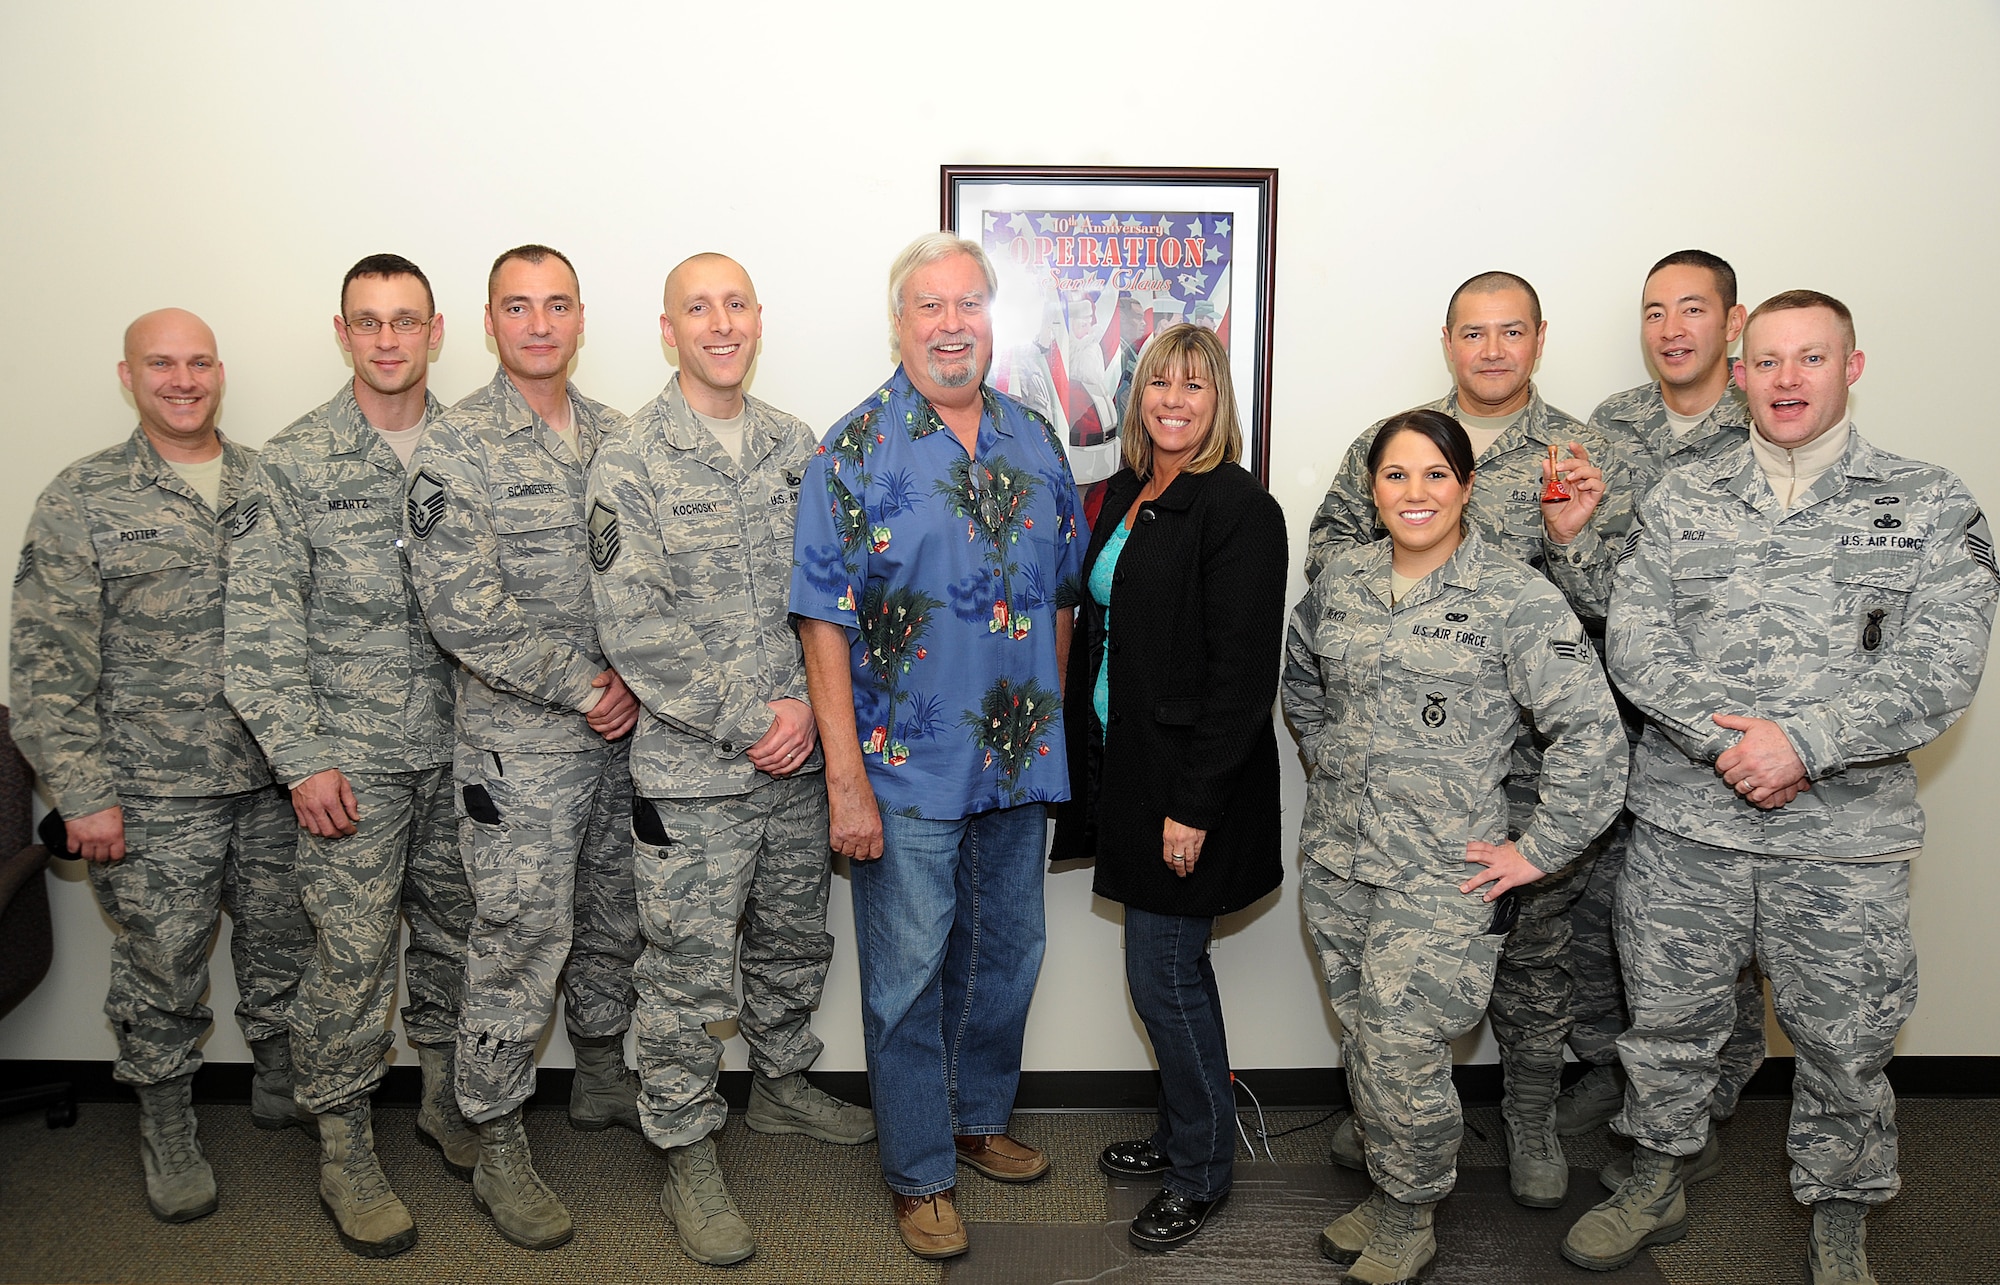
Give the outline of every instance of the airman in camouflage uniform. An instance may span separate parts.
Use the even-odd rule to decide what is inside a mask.
[[[403,527],[404,461],[425,426],[445,410],[426,390],[428,360],[443,333],[426,277],[408,259],[380,254],[357,263],[344,282],[335,335],[352,356],[357,374],[331,401],[277,433],[261,454],[245,516],[231,529],[226,692],[293,796],[298,877],[319,944],[292,1011],[299,1104],[322,1117],[323,1191],[345,1241],[376,1257],[414,1245],[415,1229],[374,1158],[368,1096],[385,1072],[399,905],[411,925],[404,1024],[425,1073],[419,1130],[463,1177],[476,1159],[476,1143],[457,1110],[448,1067],[462,1000],[471,899],[460,857],[450,775],[453,665],[429,634],[409,582]]]
[[[1745,311],[1737,301],[1735,272],[1725,260],[1698,249],[1669,254],[1649,270],[1642,296],[1642,339],[1659,378],[1605,399],[1589,423],[1619,450],[1630,474],[1633,498],[1642,498],[1672,468],[1707,457],[1745,440],[1750,422],[1742,393],[1731,384],[1728,348],[1739,336]],[[1565,1136],[1588,1132],[1617,1114],[1623,1092],[1615,1044],[1627,1021],[1611,922],[1615,890],[1624,866],[1632,816],[1627,810],[1597,847],[1572,916],[1568,968],[1575,984],[1569,1045],[1590,1071],[1564,1091],[1557,1103],[1557,1128]],[[1737,988],[1737,1027],[1721,1053],[1722,1071],[1710,1109],[1717,1121],[1731,1117],[1744,1086],[1764,1060],[1764,995],[1754,966],[1745,969]],[[1644,721],[1638,711],[1620,699],[1629,738],[1636,747]],[[1615,1160],[1606,1178],[1623,1178]]]
[[[1615,536],[1627,526],[1633,493],[1619,454],[1601,435],[1545,402],[1530,382],[1545,331],[1538,300],[1526,282],[1506,273],[1485,273],[1459,286],[1448,309],[1444,348],[1454,370],[1454,390],[1428,407],[1461,420],[1514,418],[1476,458],[1478,480],[1465,517],[1495,551],[1534,567],[1556,585],[1591,632],[1600,631],[1610,592]],[[1521,890],[1519,918],[1509,936],[1493,990],[1491,1017],[1505,1078],[1503,1109],[1509,1121],[1510,1186],[1517,1201],[1536,1207],[1556,1207],[1566,1192],[1568,1170],[1554,1126],[1554,1104],[1570,1022],[1571,984],[1565,964],[1572,907],[1583,891],[1591,859],[1588,854],[1561,874]],[[1379,424],[1355,440],[1310,526],[1305,574],[1310,582],[1336,553],[1376,540],[1384,531],[1375,513],[1365,459]],[[1531,722],[1522,731],[1507,787],[1516,828],[1526,824],[1536,802],[1541,735]],[[1546,507],[1541,502],[1551,448],[1579,451],[1561,464],[1575,499]],[[1335,1153],[1356,1164],[1350,1134],[1343,1134]]]
[[[1917,1000],[1917,977],[1908,914],[1909,861],[1921,848],[1925,828],[1909,753],[1941,734],[1970,704],[1983,668],[2000,584],[1987,523],[1966,487],[1949,470],[1891,455],[1863,439],[1847,418],[1847,388],[1863,367],[1845,305],[1812,291],[1792,291],[1761,304],[1745,329],[1741,373],[1756,431],[1749,441],[1675,471],[1647,497],[1620,560],[1610,631],[1612,672],[1648,721],[1635,759],[1630,804],[1638,819],[1615,913],[1632,1021],[1618,1048],[1630,1082],[1616,1129],[1636,1140],[1632,1178],[1570,1231],[1563,1253],[1583,1266],[1610,1268],[1685,1232],[1682,1167],[1706,1142],[1717,1055],[1733,1026],[1735,978],[1754,953],[1771,982],[1778,1021],[1795,1047],[1797,1070],[1788,1147],[1794,1196],[1814,1209],[1808,1251],[1815,1283],[1867,1281],[1864,1214],[1899,1190],[1893,1094],[1885,1074],[1897,1033]]]
[[[1302,834],[1304,907],[1343,1040],[1343,1054],[1375,1198],[1356,1215],[1360,1233],[1347,1242],[1339,1223],[1328,1229],[1328,1252],[1360,1253],[1389,1211],[1422,1212],[1451,1191],[1463,1122],[1451,1080],[1451,1040],[1474,1028],[1487,1009],[1512,907],[1528,883],[1495,902],[1465,890],[1469,841],[1499,844],[1511,835],[1522,858],[1549,876],[1571,865],[1614,816],[1625,791],[1626,747],[1611,694],[1586,635],[1560,594],[1532,569],[1499,553],[1473,529],[1447,562],[1390,605],[1391,541],[1336,553],[1292,616],[1281,697],[1311,771]],[[1543,737],[1538,802],[1523,825],[1515,822],[1504,784],[1515,763],[1514,744],[1530,718]],[[1404,1279],[1398,1272],[1370,1276],[1361,1262],[1353,1279]]]
[[[461,850],[474,898],[465,1004],[456,1046],[457,1099],[480,1139],[474,1194],[508,1239],[530,1248],[552,1248],[572,1235],[570,1215],[533,1169],[519,1112],[534,1089],[534,1048],[551,1017],[560,976],[568,1031],[578,1060],[571,1123],[596,1130],[617,1122],[637,1130],[636,1079],[623,1065],[623,1038],[635,1005],[632,969],[641,945],[632,880],[632,789],[626,739],[639,707],[601,651],[591,598],[585,471],[602,442],[626,429],[624,416],[579,394],[566,379],[583,327],[577,280],[565,257],[545,247],[527,246],[503,253],[490,276],[486,326],[500,352],[501,370],[428,430],[412,462],[405,506],[413,582],[434,636],[461,663],[456,719]]]
[[[739,1018],[755,1074],[747,1123],[754,1129],[860,1144],[876,1133],[869,1112],[834,1101],[804,1079],[823,1046],[810,1027],[834,948],[825,924],[830,885],[826,795],[799,643],[787,611],[798,486],[818,439],[803,422],[742,393],[762,328],[754,287],[739,264],[712,253],[683,262],[667,277],[662,331],[680,358],[680,372],[593,461],[590,477],[593,581],[603,648],[645,707],[633,739],[636,886],[646,947],[638,966],[637,1047],[646,1135],[668,1151],[670,1174],[663,1201],[686,1252],[704,1263],[734,1263],[754,1252],[755,1240],[730,1201],[711,1142],[728,1110],[717,1088],[722,1049],[707,1024]],[[740,923],[743,1004],[735,1002]]]
[[[106,1006],[119,1049],[113,1076],[138,1091],[146,1191],[153,1212],[167,1222],[198,1218],[216,1209],[216,1180],[196,1141],[190,1089],[212,1013],[200,1000],[208,984],[207,958],[223,903],[233,914],[232,956],[240,997],[236,1015],[247,1041],[281,1040],[312,939],[290,868],[290,811],[254,740],[226,703],[223,692],[224,530],[245,521],[241,497],[256,454],[215,432],[224,374],[210,329],[191,313],[170,309],[141,316],[127,331],[120,375],[138,406],[140,422],[130,439],[63,469],[38,500],[14,582],[11,675],[15,738],[66,825],[69,850],[85,858],[99,904],[117,927]],[[289,1085],[283,1085],[282,1111],[291,1111]]]

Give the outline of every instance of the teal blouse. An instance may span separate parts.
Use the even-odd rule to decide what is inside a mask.
[[[1087,590],[1095,602],[1105,608],[1105,651],[1100,664],[1092,698],[1094,711],[1099,721],[1101,738],[1105,736],[1108,725],[1108,692],[1110,624],[1110,605],[1116,565],[1130,531],[1120,520],[1100,552],[1088,579]]]

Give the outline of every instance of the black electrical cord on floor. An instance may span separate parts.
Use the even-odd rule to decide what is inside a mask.
[[[1341,1112],[1337,1109],[1328,1112],[1320,1117],[1307,1123],[1263,1135],[1267,1140],[1280,1138],[1316,1127],[1338,1116]]]

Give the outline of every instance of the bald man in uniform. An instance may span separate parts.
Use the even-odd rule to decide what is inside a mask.
[[[156,1218],[173,1223],[199,1218],[217,1209],[216,1178],[197,1141],[190,1086],[212,1015],[201,999],[208,986],[208,956],[223,903],[231,907],[239,1024],[249,1043],[288,1039],[289,1008],[314,940],[291,875],[292,812],[249,731],[229,708],[223,693],[224,543],[256,454],[216,431],[225,375],[211,328],[191,312],[167,308],[140,316],[126,331],[119,377],[135,402],[140,424],[128,439],[64,468],[37,501],[14,581],[11,683],[16,741],[64,820],[69,852],[84,859],[99,903],[116,928],[106,1005],[119,1052],[113,1076],[136,1091],[147,1201]],[[267,1085],[267,1102],[283,1124],[294,1110],[289,1083]]]
[[[733,1204],[716,1161],[714,1142],[728,1111],[717,1087],[722,1048],[707,1024],[736,1018],[750,1048],[753,1087],[745,1123],[754,1130],[856,1145],[875,1138],[872,1113],[829,1097],[804,1077],[824,1046],[810,1028],[834,947],[825,925],[830,885],[827,800],[800,647],[786,612],[798,484],[818,442],[810,427],[743,391],[761,338],[761,307],[746,271],[732,259],[710,252],[683,261],[666,278],[661,326],[680,372],[593,461],[589,504],[594,591],[603,650],[644,706],[633,743],[635,881],[647,945],[635,971],[640,1000],[635,1016],[645,1134],[668,1153],[669,1175],[661,1200],[686,1253],[705,1264],[731,1264],[754,1253],[755,1239]],[[744,1001],[736,1003],[735,970],[740,949]]]

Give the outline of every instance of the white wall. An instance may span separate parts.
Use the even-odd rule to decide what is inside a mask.
[[[433,387],[451,401],[491,376],[478,313],[486,264],[500,248],[532,238],[564,248],[579,264],[590,324],[576,379],[593,396],[633,410],[667,375],[654,321],[663,271],[691,251],[719,248],[749,266],[767,309],[758,395],[826,426],[885,374],[882,280],[895,249],[937,220],[938,165],[949,162],[1280,166],[1271,487],[1290,514],[1295,552],[1343,447],[1376,417],[1439,394],[1447,379],[1434,342],[1448,290],[1476,270],[1505,266],[1537,282],[1551,323],[1541,389],[1574,414],[1645,377],[1634,323],[1642,274],[1662,252],[1697,244],[1733,260],[1751,302],[1794,285],[1826,289],[1852,304],[1870,362],[1855,403],[1862,430],[1891,449],[1950,464],[1992,505],[2000,502],[1988,404],[2000,255],[1990,227],[2000,192],[2000,12],[1979,0],[1888,6],[1854,0],[1745,4],[1188,4],[980,7],[743,4],[705,13],[652,4],[297,6],[243,2],[0,6],[0,242],[13,250],[0,344],[9,357],[0,540],[17,539],[40,487],[67,461],[124,437],[134,420],[113,376],[122,326],[143,309],[190,306],[215,327],[231,379],[224,428],[254,444],[329,395],[347,374],[329,331],[340,273],[361,254],[394,249],[427,266],[450,326]],[[1989,984],[1996,903],[1985,844],[2000,827],[2000,709],[1992,692],[1920,763],[1933,829],[1914,884],[1925,997],[1900,1046],[1906,1054],[2000,1054],[2000,998]],[[1148,1051],[1125,1002],[1117,925],[1078,870],[1050,879],[1051,947],[1029,1034],[1030,1068],[1146,1066]],[[1217,945],[1235,1060],[1244,1067],[1328,1064],[1335,1055],[1290,885]],[[75,876],[55,886],[60,958],[51,981],[0,1024],[0,1058],[110,1058],[113,1044],[100,1014],[109,930]],[[830,1070],[862,1066],[845,881],[836,890],[840,950],[819,1024]],[[224,1061],[245,1056],[226,1019],[208,1049]],[[1285,779],[1288,825],[1295,832],[1302,788],[1295,762]],[[234,989],[218,975],[211,1002],[226,1014]]]

